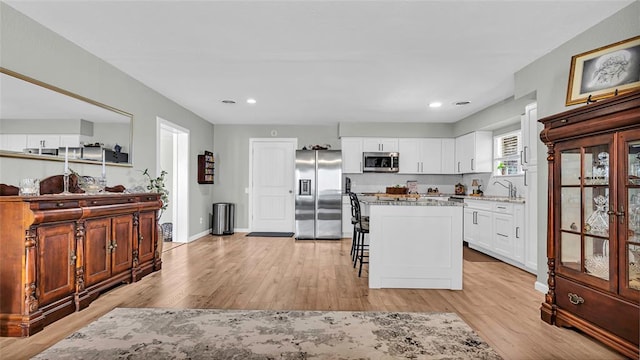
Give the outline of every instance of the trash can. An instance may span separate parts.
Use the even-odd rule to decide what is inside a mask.
[[[235,221],[235,204],[231,203],[214,203],[213,206],[212,231],[212,235],[229,235],[234,233]]]

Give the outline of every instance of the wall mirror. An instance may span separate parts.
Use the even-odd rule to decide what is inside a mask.
[[[103,158],[106,164],[118,166],[132,166],[132,130],[133,116],[128,113],[4,68],[0,67],[0,156],[38,159],[42,160],[63,161],[67,156],[69,162],[88,163],[101,163]]]

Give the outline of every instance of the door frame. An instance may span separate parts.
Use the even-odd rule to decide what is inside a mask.
[[[160,156],[162,144],[161,131],[167,131],[173,133],[173,174],[169,174],[172,178],[173,187],[169,190],[170,204],[173,204],[172,219],[173,228],[172,233],[172,241],[177,242],[189,242],[189,154],[190,130],[160,117],[157,117],[156,138],[156,176],[159,176],[161,171],[161,160]]]
[[[295,152],[298,146],[298,138],[249,138],[249,170],[248,213],[248,223],[249,231],[252,231],[253,227],[253,203],[254,199],[253,174],[253,151],[255,143],[274,142],[293,144],[294,152],[293,157],[295,160]],[[291,229],[295,229],[295,215],[290,220]],[[293,209],[293,214],[295,214],[295,195],[291,200],[291,205]],[[292,186],[295,185],[295,179],[291,179],[292,183]],[[294,172],[295,174],[295,164],[292,164]]]

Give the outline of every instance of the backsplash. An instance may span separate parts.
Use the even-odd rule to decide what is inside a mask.
[[[400,174],[378,173],[367,173],[365,174],[343,174],[343,184],[345,183],[344,178],[348,176],[351,180],[351,190],[356,193],[371,192],[385,192],[387,186],[393,186],[398,185],[405,186],[407,181],[414,180],[418,182],[418,191],[421,193],[426,193],[428,188],[437,188],[441,193],[452,194],[455,192],[455,184],[460,183],[465,185],[467,194],[471,194],[474,188],[471,186],[473,179],[478,179],[481,189],[485,195],[494,196],[508,196],[508,189],[493,182],[497,181],[509,185],[503,180],[507,180],[513,183],[517,190],[517,196],[524,197],[524,181],[523,176],[494,176],[490,173],[485,173],[458,175],[420,175]]]
[[[442,193],[454,193],[455,184],[462,181],[462,175],[422,175],[400,174],[376,173],[369,173],[365,174],[343,174],[343,178],[348,176],[351,180],[351,190],[358,193],[367,192],[385,192],[386,187],[398,185],[405,186],[407,181],[414,180],[418,182],[418,191],[421,193],[426,193],[428,188],[437,188]]]
[[[462,182],[466,187],[468,195],[475,189],[471,186],[473,179],[478,179],[481,186],[480,190],[484,191],[484,195],[495,196],[508,196],[509,193],[508,189],[495,183],[497,180],[507,186],[509,185],[505,180],[511,181],[516,188],[517,196],[523,198],[525,193],[524,178],[522,175],[510,176],[495,176],[491,173],[481,173],[479,174],[465,174],[462,178]]]

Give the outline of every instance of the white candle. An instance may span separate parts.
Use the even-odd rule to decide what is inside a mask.
[[[105,151],[103,148],[102,153],[102,178],[106,178],[106,173],[105,156]]]
[[[64,173],[67,174],[69,173],[68,158],[68,146],[65,146],[65,158]]]

